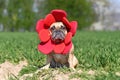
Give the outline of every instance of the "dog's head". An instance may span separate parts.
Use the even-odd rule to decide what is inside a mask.
[[[65,25],[61,22],[56,22],[52,24],[51,23],[50,29],[51,33],[51,37],[52,41],[56,42],[54,43],[59,43],[63,41],[64,40],[67,33],[67,30]]]

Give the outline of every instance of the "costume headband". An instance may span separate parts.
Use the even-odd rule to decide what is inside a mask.
[[[53,10],[49,13],[49,15],[48,13],[44,19],[42,19],[38,20],[37,24],[36,25],[36,30],[38,34],[40,41],[41,41],[39,45],[38,46],[38,50],[44,54],[48,54],[52,52],[52,51],[58,54],[67,54],[70,50],[72,46],[72,42],[71,40],[74,35],[75,35],[77,27],[77,21],[73,21],[69,22],[67,18],[67,14],[64,10],[60,10],[57,9]],[[64,26],[65,24],[68,30],[67,34],[64,41],[59,44],[56,44],[52,42],[51,37],[50,31],[49,29],[52,23],[56,23],[54,22],[63,22]]]

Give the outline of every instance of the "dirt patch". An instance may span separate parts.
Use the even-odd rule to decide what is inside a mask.
[[[54,75],[53,79],[56,80],[69,80],[69,75],[71,74],[67,73],[64,73],[57,70],[57,72],[55,69],[53,72],[52,70],[52,75]]]
[[[54,69],[50,70],[52,69],[44,70],[40,69],[35,72],[36,73],[25,74],[18,79],[22,80],[26,80],[28,77],[32,77],[31,78],[35,75],[37,75],[37,79],[40,80],[47,80],[45,79],[54,80],[82,80],[79,78],[70,78],[70,76],[76,74],[76,73],[80,74],[83,73],[82,70],[75,71],[69,72],[71,71],[65,72],[63,70],[63,72],[58,69]]]
[[[89,70],[87,74],[91,75],[95,75],[95,71],[91,70]]]
[[[8,80],[9,76],[14,75],[12,76],[17,76],[21,70],[24,66],[27,66],[27,61],[20,61],[19,64],[15,65],[7,61],[3,62],[5,63],[0,64],[0,79],[3,80]]]
[[[120,72],[118,72],[114,73],[118,76],[120,76]]]

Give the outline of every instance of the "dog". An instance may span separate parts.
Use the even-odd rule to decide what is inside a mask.
[[[61,67],[65,67],[63,66],[68,67],[74,70],[75,70],[76,65],[77,67],[78,61],[74,54],[74,47],[73,43],[72,46],[68,54],[56,54],[55,52],[51,52],[51,53],[47,55],[46,65],[43,67],[41,68],[43,69],[54,68],[58,67],[57,68]],[[52,41],[56,44],[58,44],[62,42],[65,38],[65,36],[66,36],[68,31],[67,30],[66,26],[61,22],[56,22],[52,24],[51,24],[50,28],[49,28],[51,36]]]

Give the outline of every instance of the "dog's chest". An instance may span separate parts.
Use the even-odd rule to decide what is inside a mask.
[[[68,62],[68,55],[57,54],[53,54],[53,57],[55,61],[63,64]]]

